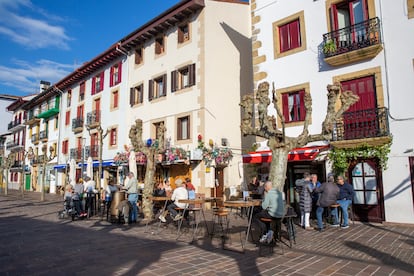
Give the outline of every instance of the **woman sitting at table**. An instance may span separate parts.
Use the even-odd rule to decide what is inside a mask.
[[[261,206],[262,210],[255,214],[255,220],[259,226],[261,230],[262,236],[260,240],[261,244],[265,242],[270,243],[273,239],[273,232],[270,228],[270,223],[264,223],[260,218],[276,219],[277,230],[280,226],[281,220],[284,215],[285,211],[283,199],[283,193],[278,190],[273,188],[271,181],[267,181],[264,185],[264,199]]]

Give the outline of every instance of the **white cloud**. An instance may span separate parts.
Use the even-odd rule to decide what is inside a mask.
[[[50,21],[50,20],[59,21],[60,18],[48,14],[43,10],[32,5],[32,3],[28,0],[0,0],[0,34],[10,38],[13,41],[26,47],[36,49],[54,47],[61,49],[68,50],[69,48],[68,42],[72,39],[66,35],[64,27]]]
[[[53,84],[71,73],[74,69],[73,65],[57,63],[53,61],[42,59],[33,64],[20,60],[14,60],[15,67],[0,66],[0,82],[3,86],[7,86],[30,94],[39,92],[39,88],[40,80],[50,81]]]

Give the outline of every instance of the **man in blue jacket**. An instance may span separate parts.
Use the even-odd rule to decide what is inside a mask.
[[[349,228],[348,219],[348,208],[351,203],[352,205],[352,201],[354,197],[354,191],[353,186],[346,182],[345,181],[343,176],[338,176],[337,179],[337,184],[339,188],[339,194],[337,202],[340,206],[343,216],[343,221],[340,228],[344,229]]]

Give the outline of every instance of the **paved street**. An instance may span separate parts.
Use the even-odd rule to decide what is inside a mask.
[[[259,249],[254,244],[249,243],[244,254],[230,250],[223,250],[220,245],[220,239],[200,236],[196,242],[190,245],[191,235],[187,232],[176,242],[176,229],[172,224],[158,235],[151,234],[155,225],[148,232],[145,225],[135,224],[128,226],[111,224],[97,217],[81,221],[60,220],[57,216],[57,212],[62,209],[63,203],[60,197],[47,194],[45,202],[39,202],[40,193],[26,193],[25,198],[21,199],[19,192],[11,190],[6,198],[3,191],[0,197],[0,275],[414,275],[414,226],[403,226],[356,223],[346,230],[332,228],[322,233],[316,231],[297,229],[297,242],[292,249],[284,245],[275,248],[273,255],[259,256]],[[231,216],[231,225],[235,225],[233,231],[243,226],[246,221],[242,218]],[[229,247],[240,250],[239,242],[240,235],[232,234]],[[211,214],[207,213],[207,220],[211,220]]]

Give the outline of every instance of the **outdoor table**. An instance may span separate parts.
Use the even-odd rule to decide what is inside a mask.
[[[165,211],[169,200],[171,200],[171,197],[163,196],[149,196],[149,199],[153,201],[153,202],[157,201],[160,202],[164,202],[164,204],[161,213],[162,215]],[[157,234],[159,231],[159,229],[161,225],[161,220],[159,220],[157,230]],[[148,219],[146,227],[148,227],[149,220]]]
[[[249,212],[248,220],[248,224],[247,229],[245,242],[243,244],[243,239],[241,242],[242,248],[244,251],[244,248],[247,242],[248,242],[248,238],[250,233],[252,220],[253,214],[253,208],[256,206],[260,206],[262,201],[260,200],[250,200],[246,201],[242,200],[237,200],[233,201],[226,201],[223,203],[224,207],[233,208],[248,208],[248,214]]]
[[[183,210],[183,215],[179,222],[178,226],[177,235],[177,241],[181,234],[181,227],[183,223],[185,211],[193,211],[194,215],[195,227],[193,227],[193,231],[192,240],[191,242],[193,242],[197,231],[198,230],[199,220],[197,220],[196,212],[201,211],[202,216],[206,227],[207,232],[209,235],[209,231],[207,223],[205,217],[204,208],[204,204],[206,201],[206,199],[199,198],[197,199],[183,199],[179,200],[179,203],[186,203],[186,207]],[[191,208],[190,205],[197,205],[195,204],[202,206],[199,208]]]

